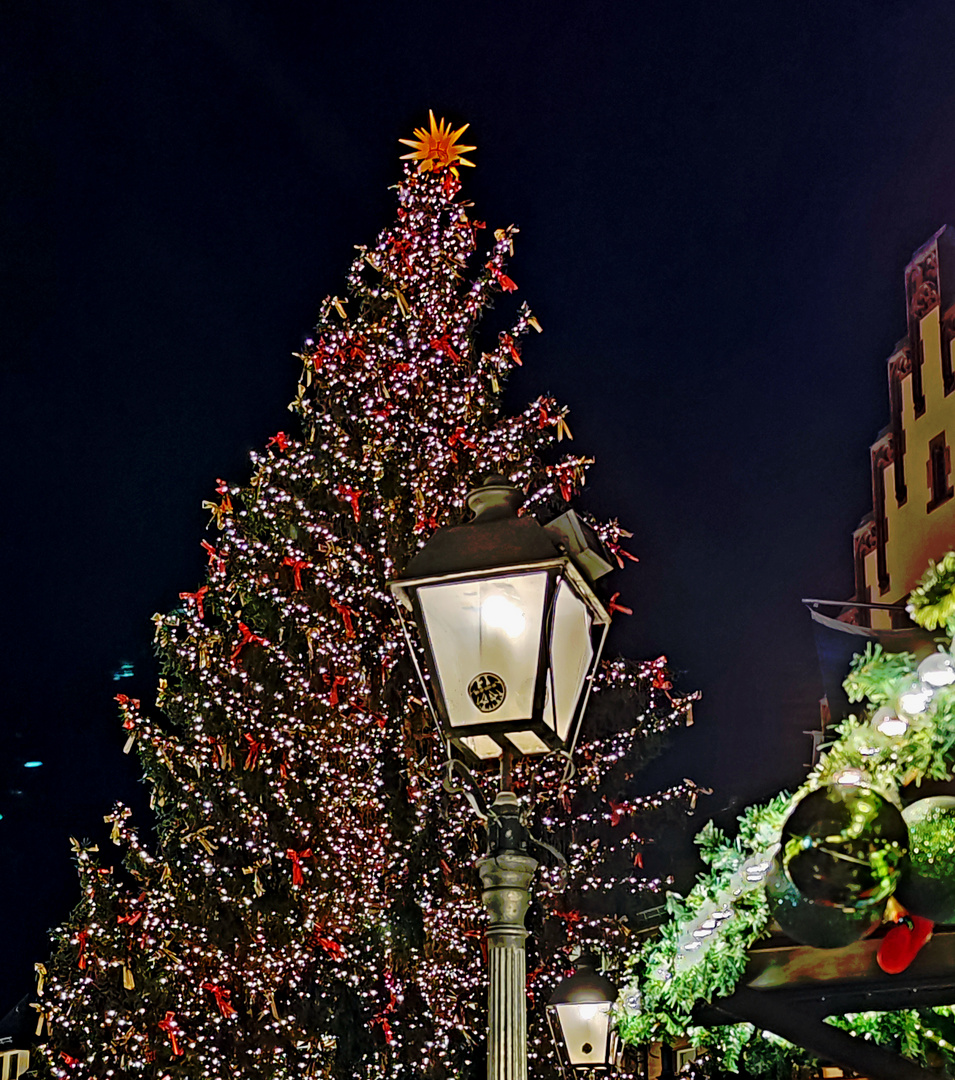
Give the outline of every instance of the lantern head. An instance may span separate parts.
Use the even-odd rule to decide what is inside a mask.
[[[439,529],[409,564],[403,578],[390,583],[409,644],[442,737],[472,760],[496,759],[506,752],[525,756],[572,749],[611,616],[593,588],[595,579],[611,569],[593,532],[571,510],[544,528],[531,516],[518,516],[520,492],[497,475],[467,496],[474,518],[466,524]],[[416,649],[408,624],[415,628]]]
[[[548,1020],[564,1074],[570,1080],[575,1076],[600,1071],[606,1072],[616,1064],[619,1053],[619,1040],[611,1019],[611,1009],[617,997],[617,988],[597,971],[598,959],[592,954],[582,953],[577,961],[575,974],[559,983],[547,1006]]]

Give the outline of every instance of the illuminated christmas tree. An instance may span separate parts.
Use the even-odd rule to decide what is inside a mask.
[[[483,830],[462,796],[442,790],[444,751],[433,733],[386,587],[436,527],[461,520],[467,490],[490,473],[504,473],[525,491],[525,511],[546,519],[562,511],[583,482],[587,459],[560,454],[556,444],[569,436],[565,409],[543,396],[515,416],[501,413],[502,388],[529,328],[541,329],[525,304],[508,330],[482,342],[480,321],[495,299],[518,289],[505,270],[516,228],[487,234],[460,197],[461,135],[433,120],[419,132],[398,190],[397,221],[369,248],[361,247],[348,275],[349,299],[328,298],[302,351],[294,433],[279,432],[256,454],[247,484],[219,482],[211,509],[207,578],[175,612],[154,618],[162,675],[154,709],[119,695],[123,723],[143,768],[157,817],[156,842],[142,838],[122,805],[108,818],[124,864],[114,868],[93,845],[76,845],[83,894],[40,977],[41,1056],[50,1075],[77,1077],[477,1077],[483,1074],[484,1007],[483,920],[473,865],[483,849]],[[534,830],[565,853],[569,867],[542,869],[529,922],[529,1029],[535,1076],[551,1076],[556,1066],[542,1011],[574,948],[595,944],[613,969],[633,917],[664,883],[643,864],[653,815],[670,807],[680,817],[696,796],[692,783],[640,797],[633,775],[669,727],[690,721],[690,697],[673,692],[663,657],[646,663],[608,662],[596,682],[574,777],[564,778],[564,761],[529,759],[518,766],[515,783]],[[592,522],[612,559],[624,567],[623,528]]]

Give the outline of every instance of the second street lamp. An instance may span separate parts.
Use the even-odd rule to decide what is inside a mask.
[[[510,770],[513,757],[572,751],[611,617],[595,591],[594,582],[610,570],[597,538],[571,510],[544,527],[531,516],[517,516],[521,493],[500,476],[493,476],[467,497],[474,518],[466,524],[439,529],[409,564],[403,578],[390,584],[425,695],[453,763],[453,749],[473,764],[500,760],[501,788],[488,813],[489,853],[478,865],[489,922],[487,934],[489,978],[488,1080],[527,1080],[524,923],[536,861],[528,852],[528,835],[521,822],[517,799],[510,790]]]
[[[611,1011],[617,996],[617,988],[598,972],[599,959],[591,953],[582,953],[577,960],[575,974],[558,984],[547,1006],[548,1019],[566,1080],[604,1073],[615,1065],[618,1053],[617,1036],[612,1024]]]

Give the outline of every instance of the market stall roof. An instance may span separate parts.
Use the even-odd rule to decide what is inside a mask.
[[[839,949],[818,949],[794,944],[782,939],[769,939],[750,950],[748,966],[736,991],[699,1009],[693,1018],[704,1027],[744,1021],[773,1032],[813,1053],[875,1080],[924,1080],[937,1074],[880,1047],[824,1023],[824,1017],[862,1011],[887,1011],[955,1004],[955,928],[938,930],[903,973],[888,976],[879,968],[876,958],[882,935],[878,934]]]
[[[835,612],[857,608],[876,609],[904,612],[904,607],[897,605],[860,604],[853,602],[803,599],[802,603],[808,606],[813,625],[813,633],[823,687],[828,703],[832,722],[841,722],[852,710],[842,684],[848,672],[853,657],[864,652],[868,643],[879,643],[886,652],[912,652],[921,657],[934,650],[936,635],[914,624],[898,629],[880,629],[857,625],[832,616]],[[822,614],[819,607],[828,607],[830,614]]]

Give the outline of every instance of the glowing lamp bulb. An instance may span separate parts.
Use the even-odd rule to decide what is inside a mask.
[[[899,716],[891,709],[887,707],[881,707],[873,716],[873,723],[882,734],[891,737],[897,737],[902,735],[908,730],[908,722],[903,718]]]
[[[584,1022],[588,1022],[598,1015],[599,1008],[597,1004],[583,1003],[577,1006],[579,1019]]]
[[[936,652],[925,658],[918,667],[918,676],[922,682],[934,688],[950,685],[955,682],[955,663],[949,654],[942,652]]]
[[[901,710],[911,715],[918,715],[926,711],[932,697],[932,688],[915,679],[910,682],[899,694],[898,703]]]
[[[838,773],[834,778],[836,783],[848,786],[858,786],[864,784],[865,778],[861,770],[854,768],[845,768]]]
[[[525,628],[525,617],[523,612],[516,604],[499,594],[493,594],[485,599],[481,605],[481,614],[482,622],[490,629],[502,630],[508,637],[513,639],[521,636]]]

